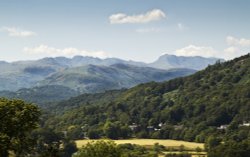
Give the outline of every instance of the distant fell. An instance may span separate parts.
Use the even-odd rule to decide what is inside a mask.
[[[150,64],[151,67],[153,67],[161,69],[179,68],[185,68],[199,70],[206,68],[208,65],[212,65],[216,63],[216,61],[221,60],[219,61],[224,61],[223,59],[215,58],[208,58],[197,56],[190,57],[184,56],[178,56],[166,54],[161,56],[156,61]]]

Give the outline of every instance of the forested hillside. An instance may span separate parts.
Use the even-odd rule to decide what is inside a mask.
[[[84,95],[59,103],[54,111],[58,115],[51,117],[46,121],[45,126],[53,128],[58,131],[66,130],[74,133],[74,138],[81,138],[85,136],[92,138],[97,138],[104,136],[111,138],[144,137],[169,139],[182,139],[190,141],[204,142],[208,136],[216,134],[217,137],[222,137],[235,138],[240,140],[245,139],[249,136],[249,128],[247,124],[250,119],[250,56],[249,54],[224,63],[218,63],[190,76],[171,80],[163,83],[157,83],[153,82],[140,85],[125,91],[117,91],[117,94],[111,93],[98,94],[104,96],[100,99],[97,99],[96,95]],[[64,114],[64,109],[68,109]]]
[[[47,85],[45,86],[29,88],[23,88],[15,92],[7,91],[0,91],[0,97],[4,97],[14,99],[22,99],[28,102],[37,104],[41,107],[50,105],[49,104],[49,103],[56,102],[68,99],[71,97],[79,95],[79,93],[74,90],[64,86],[56,85]]]

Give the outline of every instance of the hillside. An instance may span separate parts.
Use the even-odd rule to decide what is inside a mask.
[[[60,113],[55,117],[49,119],[46,123],[47,126],[52,127],[57,130],[67,130],[73,126],[75,128],[84,128],[85,135],[95,138],[102,136],[106,136],[112,138],[129,137],[134,136],[139,137],[162,138],[181,139],[191,141],[204,142],[205,138],[209,135],[223,136],[227,135],[236,138],[246,138],[249,134],[249,127],[239,127],[244,122],[250,121],[250,55],[246,55],[224,63],[218,63],[194,74],[187,77],[174,79],[163,83],[157,83],[153,82],[139,85],[116,95],[111,101],[103,101],[105,98],[95,101],[87,101],[78,102],[79,105],[74,105],[74,99],[84,100],[86,95],[79,96],[68,101],[64,101],[57,105],[55,112]],[[221,130],[217,128],[224,125]],[[242,135],[237,135],[240,130]],[[63,108],[67,108],[65,114]],[[82,136],[76,133],[78,138]]]
[[[115,64],[110,66],[104,66],[90,65],[71,68],[53,74],[37,84],[40,86],[49,85],[59,85],[67,87],[72,89],[81,93],[94,93],[103,92],[107,90],[119,89],[132,87],[138,84],[153,81],[159,82],[169,80],[178,77],[186,76],[191,74],[195,72],[194,70],[186,69],[181,69],[163,70],[147,67],[139,67],[131,65],[119,64]]]
[[[69,88],[63,86],[55,85],[49,85],[51,86],[47,86],[28,88],[23,88],[15,92],[7,91],[0,91],[0,97],[4,97],[13,99],[13,98],[17,99],[21,99],[26,101],[28,102],[35,103],[41,106],[42,107],[52,102],[56,102],[68,99],[71,97],[79,95],[77,92]]]

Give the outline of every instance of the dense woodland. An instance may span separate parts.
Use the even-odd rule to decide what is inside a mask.
[[[209,139],[213,141],[219,141],[211,147],[207,147],[208,150],[226,150],[225,145],[219,145],[222,141],[226,141],[230,142],[237,141],[237,145],[230,145],[241,148],[241,144],[249,147],[250,129],[249,125],[250,119],[250,56],[246,55],[224,63],[218,62],[215,65],[209,66],[204,70],[198,72],[193,75],[186,77],[174,79],[163,83],[157,83],[153,82],[140,85],[130,89],[121,91],[115,91],[107,93],[101,93],[97,95],[83,95],[61,102],[53,107],[54,112],[53,116],[49,115],[44,125],[57,131],[67,131],[69,136],[74,139],[78,139],[86,137],[95,139],[96,138],[107,137],[112,139],[129,138],[133,137],[140,138],[149,138],[172,139],[201,142],[208,142]]]
[[[130,89],[116,90],[103,93],[93,94],[86,94],[58,103],[54,103],[48,104],[40,117],[39,128],[32,132],[35,127],[27,128],[27,132],[32,131],[31,138],[37,139],[36,144],[33,150],[42,156],[47,156],[54,153],[53,157],[59,154],[66,156],[77,150],[71,140],[87,138],[96,139],[106,137],[111,139],[138,138],[175,139],[188,141],[205,142],[209,157],[238,157],[246,157],[250,152],[250,57],[249,54],[224,63],[218,62],[214,65],[209,66],[205,69],[187,77],[178,78],[162,83],[157,83],[153,82],[142,84]],[[6,123],[1,122],[6,120],[1,118],[0,136],[0,140],[8,143],[12,143],[12,136],[16,136],[20,138],[20,134],[14,135],[9,135],[8,129],[10,126]],[[3,113],[7,110],[8,104],[12,104],[16,101],[11,101],[3,99],[0,104],[0,112]],[[6,149],[19,153],[18,150],[13,150],[11,144]],[[38,114],[37,109],[34,109],[37,116]],[[38,123],[34,117],[34,123]],[[22,100],[20,104],[25,104]],[[60,145],[64,147],[60,150]],[[16,123],[20,121],[12,121]]]
[[[137,86],[128,90],[116,91],[101,93],[93,95],[89,94],[82,95],[59,103],[48,109],[54,111],[54,115],[45,122],[44,126],[60,131],[75,131],[79,130],[79,134],[74,134],[76,139],[86,136],[92,138],[99,138],[105,136],[113,139],[134,137],[143,138],[182,139],[188,141],[205,142],[207,135],[220,135],[223,137],[232,137],[235,132],[239,132],[244,133],[248,136],[249,127],[239,126],[250,121],[250,57],[247,55],[231,61],[223,63],[219,62],[212,66],[208,67],[204,70],[187,77],[174,79],[163,83],[157,83],[153,82]],[[134,127],[131,131],[132,125]]]

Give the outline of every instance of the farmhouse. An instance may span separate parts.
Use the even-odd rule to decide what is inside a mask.
[[[243,123],[239,125],[239,127],[244,126],[250,127],[248,126],[250,126],[250,122],[248,122],[244,121]]]
[[[219,130],[223,130],[227,129],[229,125],[222,125],[219,127],[216,128]]]
[[[131,124],[133,125],[129,125],[129,128],[133,131],[135,131],[138,127],[139,126],[135,123]]]

